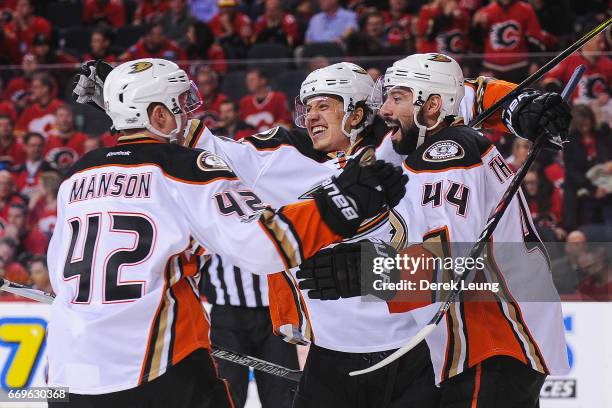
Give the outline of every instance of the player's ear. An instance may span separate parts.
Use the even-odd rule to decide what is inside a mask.
[[[424,110],[425,118],[434,124],[440,114],[441,109],[442,105],[442,98],[438,95],[431,95],[423,106],[422,110]]]
[[[355,128],[359,126],[359,125],[362,121],[364,117],[365,113],[364,109],[361,107],[357,107],[353,113],[351,114],[349,123],[352,128]]]

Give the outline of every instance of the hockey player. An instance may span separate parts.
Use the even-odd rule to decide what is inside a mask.
[[[495,231],[485,254],[486,268],[472,278],[498,284],[501,288],[498,294],[463,292],[461,303],[453,304],[442,322],[427,339],[436,376],[436,383],[441,383],[441,407],[537,407],[540,389],[547,374],[559,375],[567,372],[568,368],[561,309],[552,281],[547,255],[535,230],[524,198],[519,194],[508,208]],[[399,252],[410,257],[459,257],[467,255],[512,179],[513,174],[495,147],[478,133],[470,128],[451,123],[459,113],[464,92],[461,68],[454,60],[426,55],[412,55],[397,62],[387,70],[384,80],[385,101],[380,112],[392,129],[393,144],[398,153],[408,154],[403,167],[410,178],[405,199],[394,209],[408,226],[408,240],[425,244],[410,246]],[[374,281],[372,257],[357,244],[341,244],[322,251],[301,265],[300,287],[309,290],[308,296],[320,299],[349,298],[376,291],[363,291],[362,284],[371,285]],[[569,108],[558,94],[534,94],[517,101],[505,112],[508,124],[519,134],[533,140],[540,134],[549,135],[548,146],[560,148],[558,134],[566,131],[569,124]],[[439,305],[414,310],[430,302],[433,295],[427,294],[428,302],[408,291],[379,295],[389,300],[390,312],[407,312],[422,325],[427,323]],[[395,270],[394,279],[407,279],[418,284],[423,281],[443,281],[440,270],[420,268],[414,276],[404,268]]]
[[[343,172],[332,179],[309,200],[272,210],[248,190],[222,159],[209,152],[168,143],[184,130],[187,115],[201,103],[185,72],[169,60],[143,59],[125,63],[112,70],[104,83],[104,106],[116,130],[123,132],[116,147],[93,150],[76,163],[59,189],[57,222],[48,253],[49,272],[56,297],[52,309],[48,335],[49,387],[68,387],[71,394],[69,405],[51,402],[49,406],[144,407],[233,407],[226,384],[218,378],[210,355],[209,324],[197,290],[196,271],[184,256],[185,251],[195,241],[205,253],[221,253],[235,264],[257,273],[273,272],[295,266],[323,246],[355,234],[360,222],[379,213],[386,205],[395,205],[404,191],[405,175],[380,160],[368,165],[367,152],[348,163]],[[223,205],[229,201],[240,203],[233,207]]]
[[[389,315],[386,306],[379,303],[365,303],[353,298],[331,303],[303,299],[301,293],[295,289],[293,275],[281,273],[270,278],[270,307],[276,332],[290,342],[305,343],[313,339],[315,345],[311,349],[300,393],[307,395],[296,400],[296,406],[353,406],[364,403],[374,406],[384,405],[386,390],[391,394],[386,397],[399,404],[410,404],[411,399],[416,399],[421,407],[436,403],[432,388],[433,378],[427,376],[429,362],[419,357],[428,353],[425,344],[388,371],[371,376],[366,380],[349,378],[346,372],[368,366],[386,356],[415,333],[417,324],[405,315]],[[337,172],[351,155],[359,151],[365,140],[381,140],[365,126],[373,117],[370,109],[375,107],[370,98],[372,82],[357,65],[341,63],[313,72],[304,83],[299,95],[311,113],[302,112],[300,124],[304,125],[309,117],[309,136],[300,131],[277,128],[245,139],[240,143],[216,138],[198,122],[192,121],[186,136],[187,146],[204,146],[222,156],[245,182],[265,201],[273,205],[281,205],[309,195],[326,177]],[[467,120],[481,112],[512,89],[514,85],[500,81],[481,78],[466,84],[466,95],[461,106],[462,116]],[[406,226],[391,213],[391,228],[375,219],[364,231],[387,241],[405,242]],[[378,156],[403,162],[403,157],[394,152],[390,137],[386,137],[377,152]],[[507,130],[498,115],[483,124]],[[416,383],[411,378],[419,367],[423,370]],[[368,114],[366,123],[360,123],[364,114]],[[411,392],[411,384],[420,392]]]

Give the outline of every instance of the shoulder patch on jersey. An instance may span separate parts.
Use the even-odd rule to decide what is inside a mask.
[[[280,127],[276,126],[268,130],[257,133],[251,136],[253,138],[264,141],[267,140],[271,139],[277,132],[279,128]]]
[[[216,155],[212,153],[207,151],[202,151],[198,156],[196,160],[198,167],[203,171],[218,171],[222,170],[231,171],[230,167],[223,159]]]
[[[429,147],[425,151],[422,156],[423,160],[431,162],[440,162],[457,159],[463,158],[465,154],[463,147],[456,142],[449,140],[444,140],[436,142]]]

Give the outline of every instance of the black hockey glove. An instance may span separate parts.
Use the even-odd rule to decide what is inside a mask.
[[[523,93],[510,102],[509,106],[503,111],[502,117],[506,126],[516,135],[534,142],[541,135],[548,138],[543,147],[559,151],[567,139],[568,128],[572,118],[569,104],[557,93],[542,93],[538,91],[530,90]]]
[[[405,188],[408,178],[399,167],[395,167],[381,160],[374,161],[374,149],[367,147],[357,156],[349,161],[341,174],[323,182],[321,186],[313,195],[322,218],[333,231],[344,237],[354,236],[363,221],[378,214],[386,208],[391,208],[398,204],[405,193]]]
[[[72,89],[72,97],[77,103],[88,104],[94,107],[104,110],[103,92],[104,82],[106,78],[113,68],[107,63],[102,60],[90,60],[81,66],[80,71],[74,78]]]
[[[381,287],[381,282],[395,282],[399,280],[400,273],[398,269],[382,269],[374,267],[376,258],[394,258],[397,253],[393,247],[381,241],[375,240],[364,240],[359,242],[339,244],[331,248],[324,249],[302,263],[296,275],[299,280],[299,289],[308,290],[308,297],[312,299],[333,300],[371,294],[383,300],[391,300],[396,292]]]

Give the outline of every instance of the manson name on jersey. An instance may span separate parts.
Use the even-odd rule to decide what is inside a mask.
[[[69,197],[69,203],[104,197],[143,198],[150,198],[151,176],[152,172],[129,174],[117,173],[113,172],[111,173],[104,173],[94,174],[75,179],[72,185]]]

